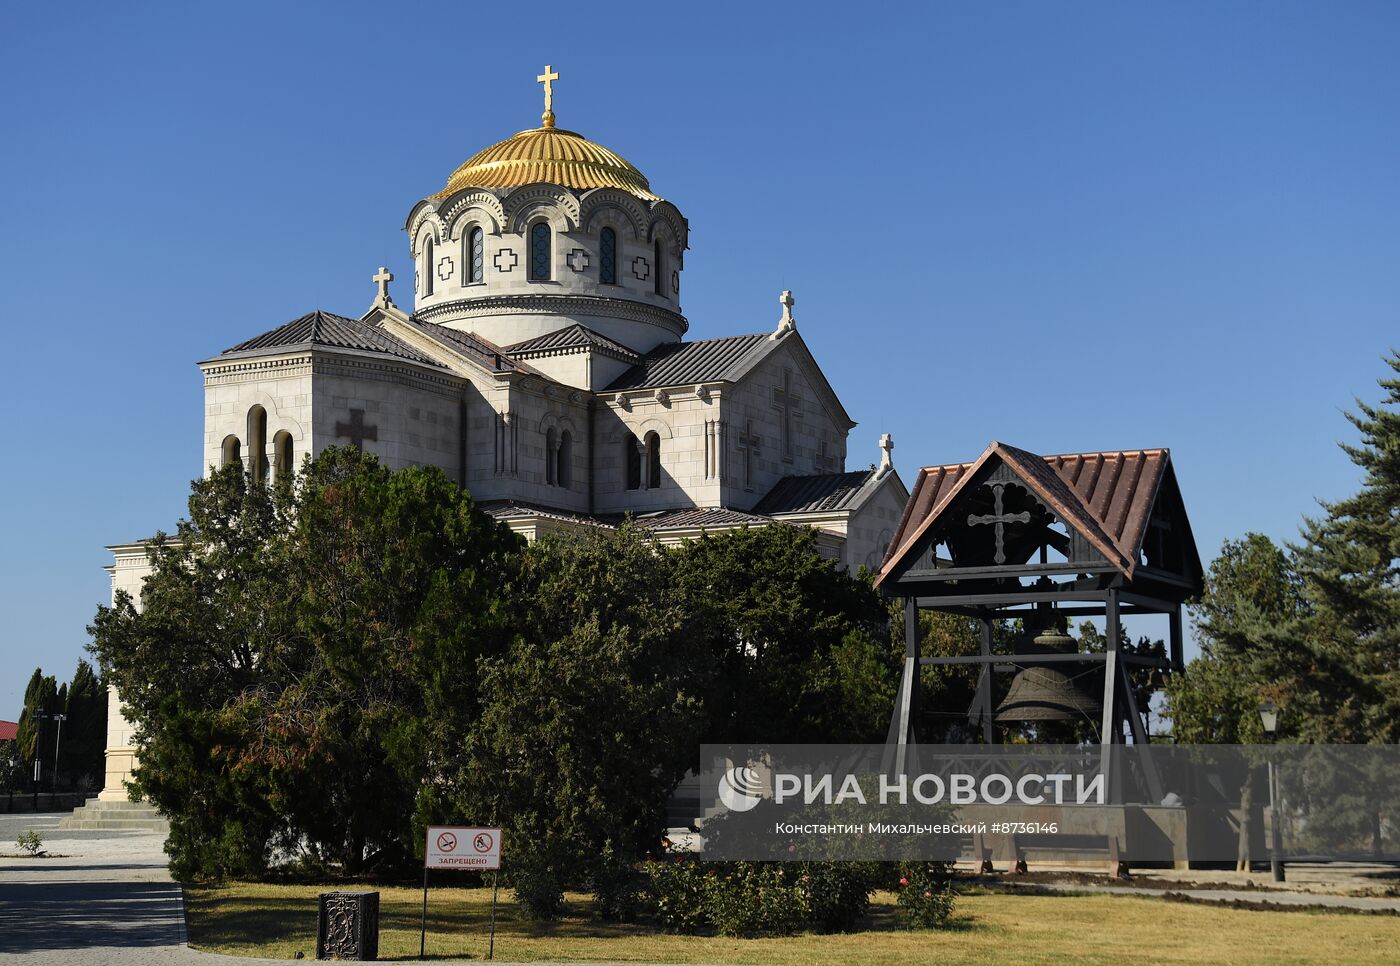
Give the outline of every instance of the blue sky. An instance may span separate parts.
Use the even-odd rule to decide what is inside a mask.
[[[8,4],[0,24],[6,115],[0,162],[0,272],[7,298],[0,392],[9,430],[0,493],[0,717],[15,718],[32,668],[70,676],[96,605],[109,595],[103,546],[174,525],[201,460],[202,395],[196,361],[316,307],[356,315],[369,306],[375,266],[390,265],[403,303],[411,270],[402,223],[410,207],[477,149],[538,123],[540,67],[555,65],[558,123],[613,148],[639,167],[692,222],[683,299],[695,338],[771,329],[780,289],[795,290],[798,325],[855,419],[851,465],[876,459],[878,434],[891,431],[905,480],[922,464],[974,458],[993,437],[1040,452],[1170,446],[1203,555],[1250,528],[1287,540],[1316,499],[1350,492],[1358,477],[1337,447],[1354,394],[1373,399],[1400,313],[1400,7],[1383,3],[652,4],[625,9],[572,4]]]

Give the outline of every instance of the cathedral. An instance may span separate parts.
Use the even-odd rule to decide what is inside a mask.
[[[680,300],[689,221],[639,170],[611,150],[556,125],[551,96],[559,74],[545,67],[542,123],[479,151],[453,171],[442,188],[411,205],[405,225],[415,270],[411,300],[390,290],[395,277],[381,267],[368,311],[352,317],[317,309],[204,359],[204,467],[241,463],[255,479],[292,474],[304,456],[334,445],[353,445],[375,454],[388,468],[434,465],[466,488],[483,509],[524,537],[619,525],[629,518],[665,545],[717,531],[782,522],[812,526],[823,554],[847,569],[878,569],[909,494],[891,462],[892,441],[883,435],[862,468],[847,471],[848,437],[854,425],[799,332],[791,292],[782,292],[774,321],[756,321],[754,333],[692,340]],[[133,758],[129,726],[112,700],[103,801],[122,801]],[[113,546],[112,585],[138,598],[148,564],[143,543]]]

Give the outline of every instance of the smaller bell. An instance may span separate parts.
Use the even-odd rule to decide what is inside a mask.
[[[1068,633],[1064,617],[1056,615],[1046,627],[1036,635],[1032,642],[1036,647],[1045,651],[1064,653],[1075,653],[1078,649],[1078,641]]]

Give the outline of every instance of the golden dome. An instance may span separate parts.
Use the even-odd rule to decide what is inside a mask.
[[[546,114],[544,127],[522,131],[474,155],[452,173],[444,190],[434,197],[443,198],[469,187],[494,188],[512,188],[533,183],[546,182],[581,190],[608,187],[620,189],[648,201],[661,200],[650,189],[647,179],[631,164],[615,153],[573,132],[553,127],[552,116]]]

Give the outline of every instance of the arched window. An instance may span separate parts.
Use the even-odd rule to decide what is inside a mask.
[[[653,431],[645,435],[645,446],[647,465],[647,488],[659,488],[661,484],[661,450],[659,434]]]
[[[424,251],[424,263],[422,288],[424,296],[432,296],[434,289],[434,243],[430,236],[425,240]]]
[[[478,226],[471,229],[466,238],[463,259],[466,269],[464,273],[464,284],[474,284],[484,281],[484,233],[482,228]]]
[[[557,485],[566,489],[571,486],[572,455],[572,437],[570,432],[565,430],[560,435],[557,453],[557,469],[555,475]]]
[[[248,412],[248,429],[250,464],[250,472],[255,480],[262,481],[267,478],[269,469],[266,451],[267,415],[265,409],[259,405],[254,405]]]
[[[616,235],[615,231],[609,227],[604,227],[600,234],[600,284],[617,284]]]
[[[241,463],[241,443],[237,435],[228,435],[222,443],[221,466],[226,466],[236,463]]]
[[[639,441],[635,437],[628,435],[623,442],[626,471],[626,489],[631,490],[637,490],[641,488],[642,466],[642,455]]]
[[[290,479],[294,472],[293,447],[292,435],[284,429],[275,434],[273,444],[275,460],[274,471],[276,480],[280,482]]]
[[[552,426],[546,433],[546,453],[545,457],[546,473],[546,485],[555,485],[556,479],[557,437],[556,431]]]
[[[654,274],[653,278],[655,294],[664,296],[663,280],[664,272],[663,252],[661,242],[658,238],[654,244]]]
[[[530,257],[529,280],[534,281],[550,280],[551,276],[552,254],[551,231],[547,222],[538,222],[532,226],[530,234]]]

